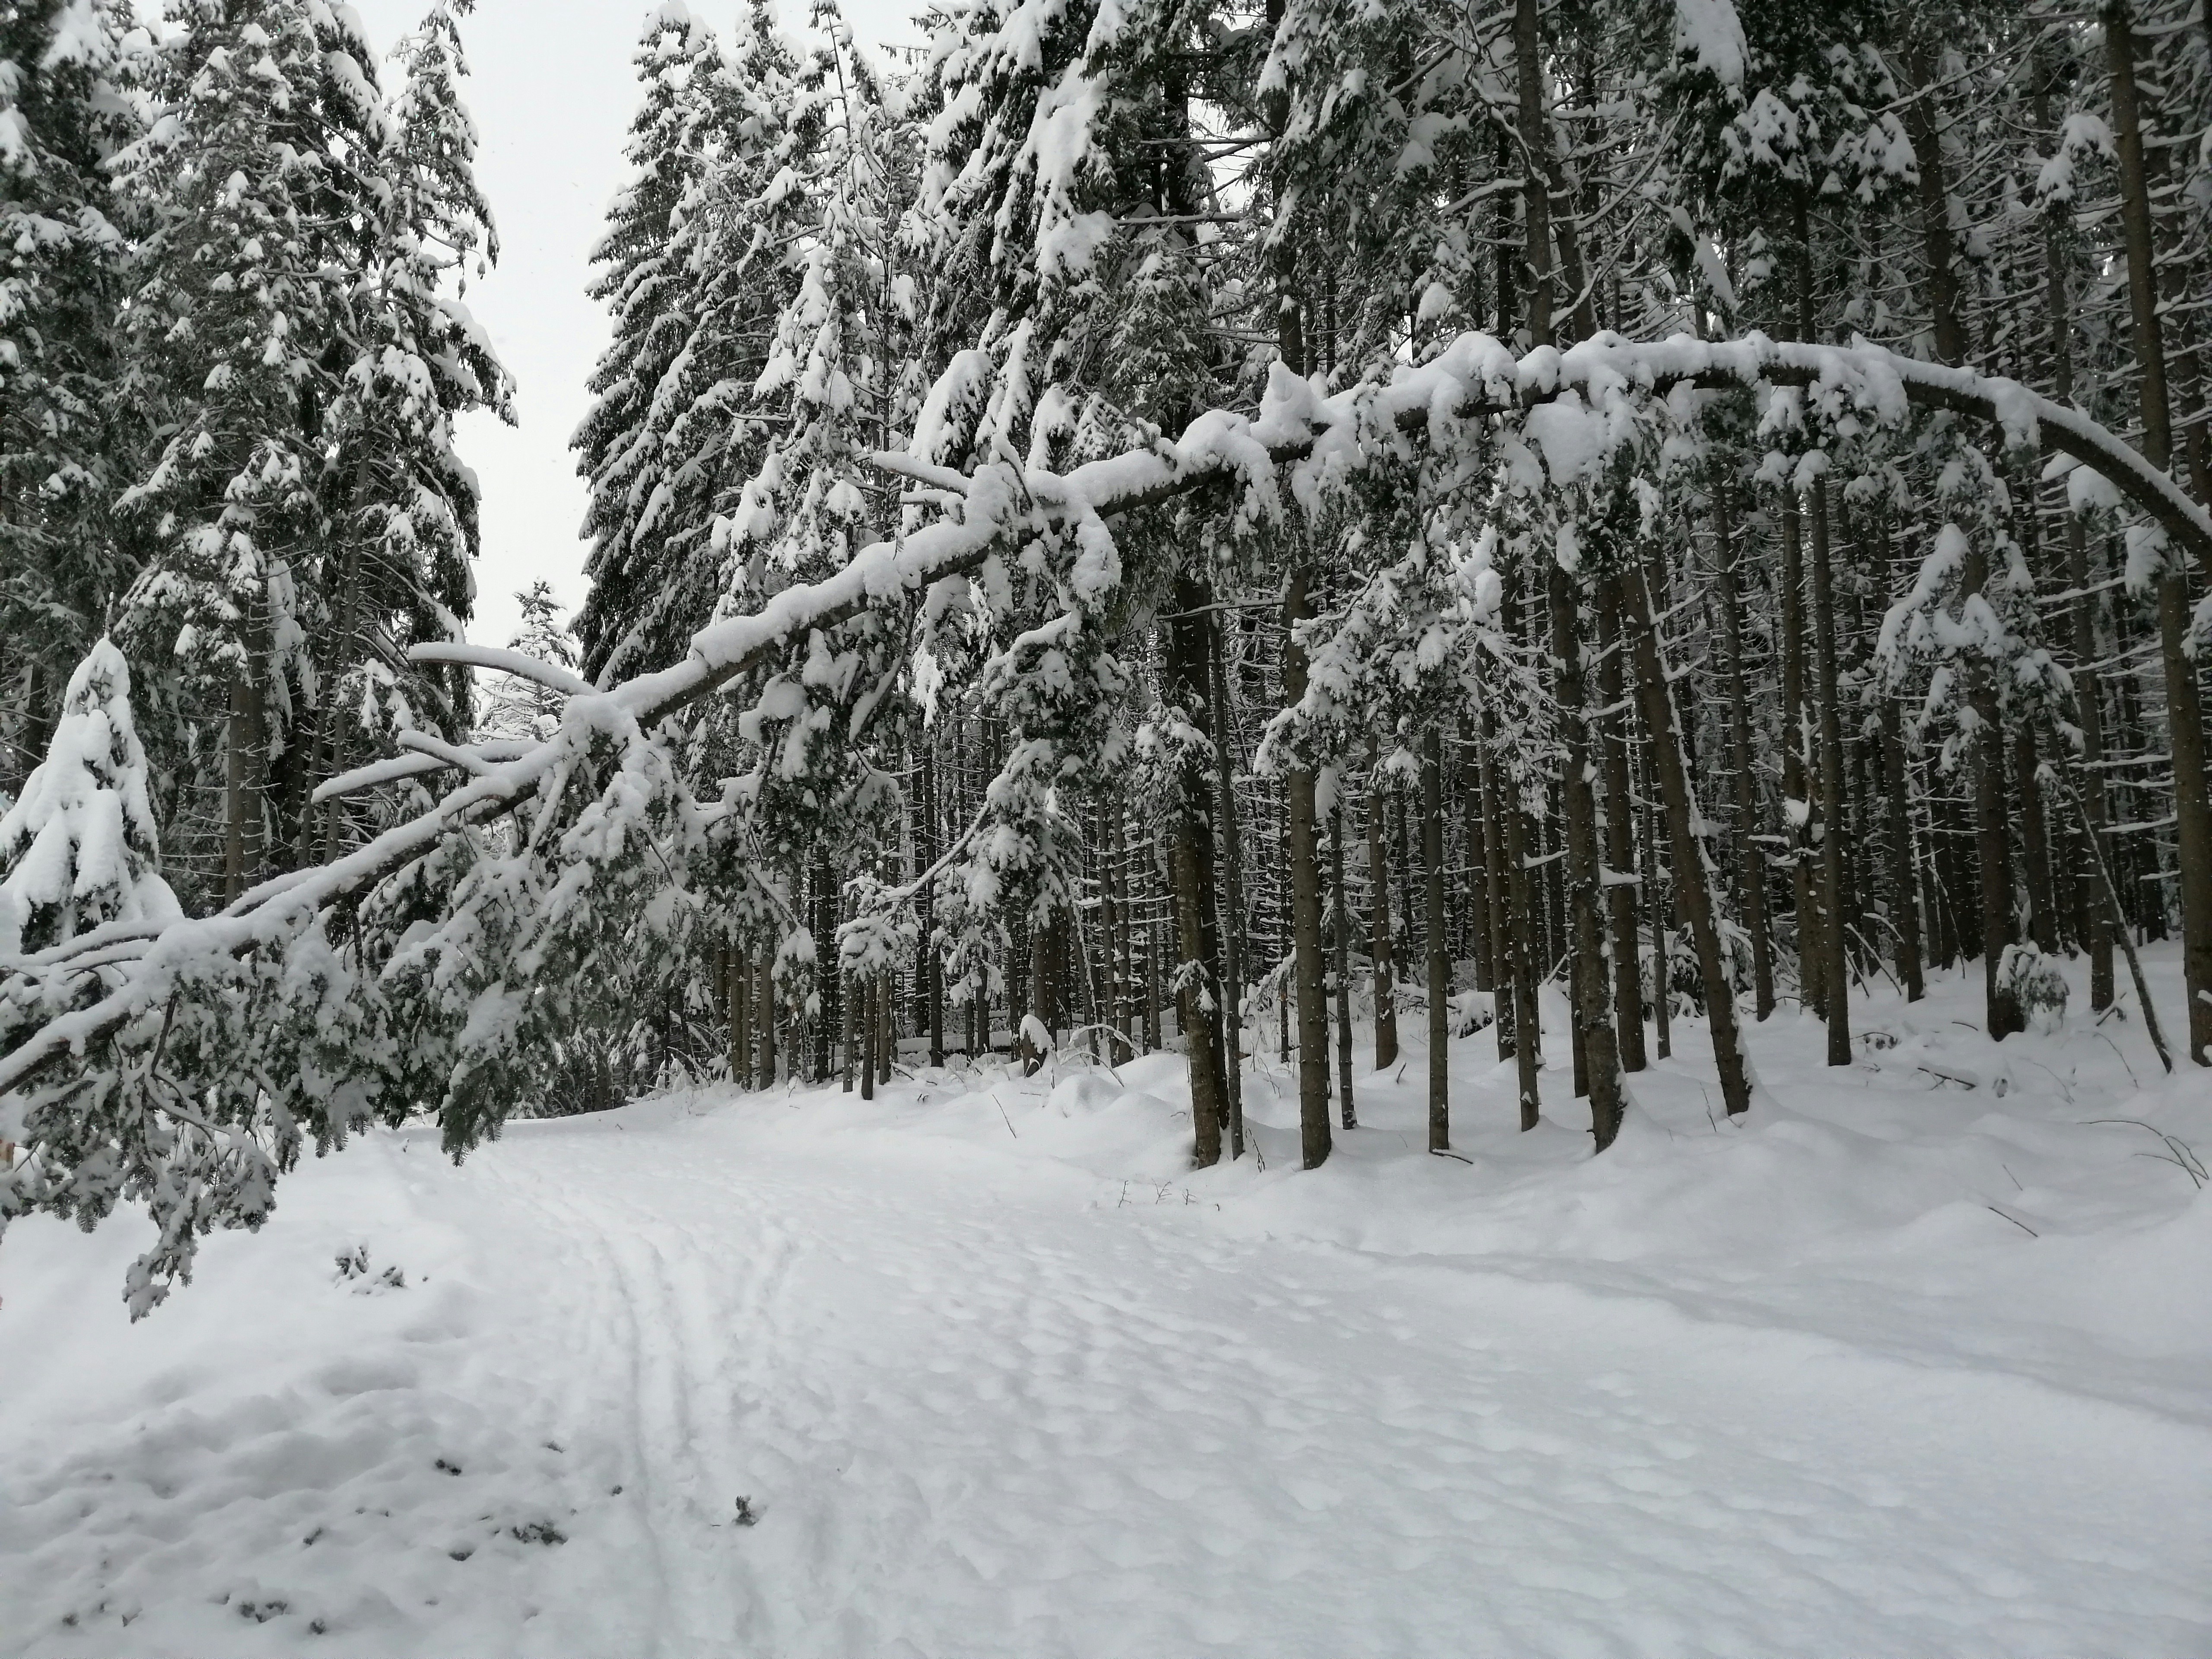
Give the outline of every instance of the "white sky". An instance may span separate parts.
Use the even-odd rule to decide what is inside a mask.
[[[461,453],[482,480],[483,536],[472,638],[503,646],[517,623],[514,592],[543,576],[573,610],[584,596],[582,523],[586,497],[567,443],[586,409],[586,380],[609,334],[606,317],[586,296],[589,250],[600,234],[605,208],[626,173],[621,150],[639,96],[630,62],[647,6],[636,0],[483,0],[461,27],[472,73],[468,99],[482,138],[478,170],[504,245],[501,263],[465,297],[517,381],[518,427],[511,430],[489,416],[471,416],[459,427]],[[916,40],[908,0],[848,0],[847,11],[863,40]],[[353,0],[380,54],[419,21],[428,0]],[[726,36],[736,7],[693,0],[693,9]],[[781,15],[794,33],[805,28],[806,6],[787,0]]]

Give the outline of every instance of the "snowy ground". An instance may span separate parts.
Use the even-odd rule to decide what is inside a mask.
[[[1968,988],[1948,982],[1928,1004],[1863,1011],[1863,1066],[1826,1072],[1816,1025],[1783,1015],[1754,1034],[1769,1103],[1741,1127],[1714,1126],[1702,1030],[1677,1028],[1678,1060],[1641,1078],[1622,1144],[1593,1161],[1561,1070],[1547,1075],[1547,1125],[1524,1137],[1486,1037],[1457,1045],[1455,1161],[1421,1155],[1419,1064],[1360,1082],[1363,1121],[1319,1175],[1302,1175],[1273,1062],[1248,1085],[1266,1164],[1189,1173],[1176,1061],[1018,1080],[902,1082],[885,1097],[703,1094],[511,1130],[456,1170],[424,1132],[386,1134],[298,1175],[264,1234],[213,1240],[195,1285],[135,1329],[118,1302],[133,1234],[21,1224],[0,1251],[0,1654],[229,1659],[229,1656],[2198,1656],[2212,1645],[2212,1210],[2151,1127],[2212,1153],[2212,1090],[2200,1073],[2166,1085],[2132,1022],[1987,1044]]]

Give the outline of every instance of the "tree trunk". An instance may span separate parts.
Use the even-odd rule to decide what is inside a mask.
[[[1310,768],[1294,764],[1286,770],[1287,841],[1293,941],[1293,971],[1298,1050],[1299,1113],[1304,1168],[1315,1169],[1328,1158],[1331,1149],[1328,1060],[1315,778]],[[1294,706],[1305,693],[1307,678],[1306,653],[1296,639],[1296,624],[1308,616],[1308,572],[1303,563],[1294,563],[1287,573],[1283,605],[1285,631],[1282,667],[1285,704]]]
[[[1188,752],[1181,765],[1181,803],[1171,826],[1170,878],[1180,959],[1175,976],[1176,1003],[1186,1046],[1193,1107],[1195,1165],[1206,1168],[1219,1160],[1228,1089],[1217,1017],[1218,988],[1207,937],[1212,893],[1213,834],[1208,805],[1207,767]],[[1176,614],[1168,624],[1166,694],[1195,724],[1205,720],[1207,710],[1206,585],[1185,575],[1177,577],[1172,594]]]
[[[1675,900],[1687,919],[1698,953],[1718,1078],[1727,1112],[1732,1116],[1747,1110],[1750,1102],[1750,1076],[1742,1054],[1732,988],[1726,973],[1717,923],[1712,872],[1693,828],[1693,808],[1670,687],[1660,651],[1648,584],[1641,564],[1631,562],[1623,575],[1624,619],[1631,637],[1635,678],[1665,811],[1675,878]]]
[[[1743,658],[1742,599],[1738,583],[1738,546],[1729,488],[1725,479],[1715,487],[1712,498],[1717,540],[1717,582],[1722,615],[1729,706],[1736,857],[1741,881],[1744,924],[1750,938],[1753,961],[1755,1017],[1762,1022],[1771,1014],[1775,1003],[1771,933],[1767,916],[1765,851],[1760,844],[1757,786],[1753,763],[1752,728]],[[1656,902],[1647,882],[1647,904]]]
[[[2014,778],[2021,806],[2021,829],[2029,914],[2029,937],[2039,951],[2054,954],[2059,948],[2053,871],[2050,856],[2039,774],[2040,760],[2033,724],[2023,718],[2014,735]]]
[[[1604,898],[1611,926],[1613,996],[1620,1064],[1624,1073],[1644,1070],[1646,1062],[1641,983],[1638,886],[1626,878],[1637,875],[1633,803],[1626,713],[1618,578],[1607,576],[1599,585],[1599,616],[1603,656],[1599,671],[1599,699],[1604,708],[1602,727],[1606,857]]]
[[[1385,800],[1376,742],[1370,738],[1368,747],[1369,783],[1366,797],[1367,841],[1370,879],[1369,915],[1373,1006],[1375,1066],[1379,1072],[1395,1064],[1398,1047],[1395,1005],[1390,887],[1384,839]]]
[[[1346,1130],[1358,1127],[1353,1085],[1354,1066],[1350,994],[1350,950],[1351,914],[1343,844],[1345,815],[1340,793],[1331,805],[1330,824],[1332,874],[1335,1034],[1340,1123]]]
[[[2189,1056],[2199,1065],[2212,1065],[2212,799],[2208,799],[2202,711],[2189,641],[2191,608],[2184,559],[2179,548],[2166,547],[2156,597],[2168,735],[2172,749]],[[2145,459],[2162,472],[2172,470],[2172,449],[2149,191],[2136,94],[2132,9],[2128,0],[2117,0],[2104,10],[2115,143],[2118,153],[2122,210],[2135,348],[2138,361]]]
[[[1604,1152],[1618,1136],[1623,1111],[1620,1057],[1611,1018],[1605,949],[1587,700],[1572,578],[1554,561],[1548,561],[1547,592],[1551,618],[1553,667],[1566,751],[1564,775],[1567,869],[1565,874],[1571,932],[1573,1015],[1581,1042],[1586,1086],[1591,1106],[1595,1151]]]
[[[1824,956],[1821,978],[1826,995],[1826,1063],[1831,1066],[1850,1066],[1853,1061],[1849,1012],[1850,967],[1846,948],[1844,775],[1837,657],[1835,611],[1826,480],[1816,477],[1810,493],[1812,571],[1821,781],[1820,844]]]
[[[1782,732],[1784,748],[1784,793],[1796,924],[1801,1004],[1819,1012],[1824,1007],[1821,971],[1824,963],[1808,846],[1812,810],[1810,780],[1806,754],[1802,534],[1799,511],[1794,493],[1785,491],[1780,514],[1783,550],[1780,573]]]
[[[726,980],[727,996],[729,1074],[733,1085],[743,1089],[752,1083],[749,1001],[750,963],[744,950],[733,941],[726,950]]]
[[[1224,976],[1221,1003],[1224,1037],[1224,1073],[1229,1103],[1231,1158],[1242,1158],[1245,1139],[1241,1082],[1243,981],[1242,948],[1244,908],[1241,845],[1229,724],[1231,714],[1218,611],[1208,620],[1209,677],[1212,695],[1221,845],[1224,856],[1223,908],[1218,918]]]
[[[226,764],[225,829],[225,901],[233,902],[260,878],[263,821],[261,778],[266,747],[264,726],[264,702],[259,678],[261,658],[258,650],[250,652],[246,667],[234,671],[230,683]]]
[[[760,1045],[760,1086],[763,1089],[772,1088],[777,1081],[777,994],[775,980],[775,950],[772,946],[759,969],[760,985],[756,1004]]]
[[[1423,733],[1421,766],[1426,963],[1429,1148],[1432,1152],[1449,1148],[1449,1057],[1450,968],[1445,901],[1442,742],[1440,730],[1432,724]]]
[[[1924,995],[1918,891],[1908,792],[1907,760],[1903,740],[1901,714],[1896,696],[1884,694],[1881,704],[1881,741],[1886,781],[1890,866],[1892,873],[1893,920],[1897,930],[1899,975],[1907,1001],[1919,1001]]]
[[[1526,817],[1516,787],[1500,776],[1496,757],[1486,743],[1484,753],[1490,791],[1504,825],[1510,975],[1512,989],[1514,1040],[1522,1131],[1536,1127],[1540,1109],[1541,1032],[1537,1005],[1534,948],[1534,908],[1528,860]]]

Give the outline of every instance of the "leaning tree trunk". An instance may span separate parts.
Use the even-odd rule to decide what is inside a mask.
[[[1621,1072],[1609,1003],[1594,795],[1591,786],[1589,725],[1572,578],[1554,561],[1550,562],[1547,580],[1555,687],[1565,743],[1564,780],[1575,1018],[1579,1027],[1596,1152],[1606,1151],[1618,1136],[1623,1113]]]
[[[1718,933],[1712,869],[1695,831],[1694,811],[1669,682],[1660,650],[1647,578],[1640,563],[1631,562],[1623,575],[1624,619],[1630,633],[1637,689],[1665,810],[1677,903],[1687,920],[1699,960],[1716,1064],[1726,1110],[1730,1116],[1747,1111],[1750,1103],[1750,1074],[1742,1051],[1732,987],[1727,975]]]
[[[2190,641],[2191,617],[2185,562],[2179,550],[2168,545],[2158,585],[2158,617],[2169,738],[2172,747],[2189,1055],[2200,1065],[2212,1065],[2212,799],[2208,799],[2202,714]],[[2106,36],[2135,348],[2138,362],[2145,458],[2162,472],[2172,469],[2172,447],[2148,184],[2136,94],[2131,7],[2128,0],[2118,0],[2105,9]]]

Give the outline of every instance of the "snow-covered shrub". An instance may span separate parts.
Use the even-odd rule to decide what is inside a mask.
[[[2056,960],[2029,944],[2017,944],[2007,946],[1999,965],[1999,986],[2010,993],[2022,1013],[2039,1031],[2055,1031],[2063,1020],[2069,994],[2069,987]]]
[[[73,674],[46,761],[32,774],[21,798],[0,819],[0,957],[33,952],[63,944],[109,922],[164,925],[180,915],[178,903],[161,874],[157,827],[148,799],[146,761],[132,720],[128,667],[117,647],[103,636]]]

